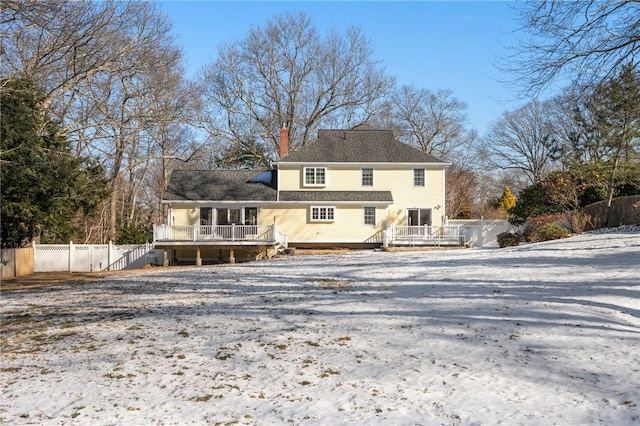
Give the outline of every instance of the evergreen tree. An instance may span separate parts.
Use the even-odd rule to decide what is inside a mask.
[[[559,213],[564,211],[563,207],[552,202],[549,198],[549,196],[542,183],[538,183],[529,186],[521,190],[518,195],[516,204],[511,210],[513,217],[509,220],[516,225],[521,225],[529,218],[545,214]]]
[[[44,242],[65,242],[79,233],[78,222],[98,205],[103,194],[104,186],[101,169],[95,166],[90,166],[72,155],[66,138],[60,134],[58,125],[48,120],[42,112],[40,103],[41,93],[32,82],[24,80],[0,80],[1,91],[0,107],[0,138],[1,206],[1,247],[18,247],[26,245],[35,239]]]
[[[572,170],[585,174],[595,172],[601,184],[607,187],[604,197],[610,202],[615,195],[630,195],[640,192],[640,183],[638,179],[638,157],[640,153],[640,75],[635,67],[627,64],[618,77],[599,86],[595,89],[582,109],[577,111],[576,120],[580,130],[575,136],[576,142],[566,149],[573,155],[567,157],[585,159],[582,163],[574,162],[567,164]]]

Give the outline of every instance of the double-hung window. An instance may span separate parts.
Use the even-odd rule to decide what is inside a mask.
[[[330,222],[334,221],[335,217],[335,207],[331,206],[312,206],[310,209],[310,222]]]
[[[363,210],[364,224],[367,225],[375,225],[376,223],[376,208],[374,207],[364,207]]]
[[[363,187],[365,186],[372,187],[373,185],[373,169],[371,168],[363,168],[361,169],[362,173],[362,180],[361,182]]]
[[[414,186],[422,186],[424,187],[426,183],[425,174],[425,169],[421,168],[417,168],[415,169],[414,170]]]
[[[326,167],[304,167],[304,186],[326,186]]]

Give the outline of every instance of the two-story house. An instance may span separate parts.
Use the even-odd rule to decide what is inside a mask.
[[[442,243],[450,234],[443,225],[445,214],[445,169],[449,164],[396,140],[392,131],[375,129],[365,124],[349,130],[320,130],[316,140],[294,152],[287,153],[288,139],[286,129],[282,129],[280,159],[271,170],[226,170],[174,171],[163,201],[169,206],[168,225],[156,226],[154,233],[154,244],[169,251],[169,260],[195,259],[197,264],[207,261],[245,259],[272,254],[282,246],[305,247],[347,247],[360,248],[399,244],[425,245]],[[456,236],[450,241],[458,243]]]

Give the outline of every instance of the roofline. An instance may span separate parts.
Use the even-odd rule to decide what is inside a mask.
[[[424,165],[433,166],[448,167],[452,165],[452,163],[442,162],[375,162],[296,162],[278,161],[271,164],[278,165],[282,164],[287,165],[300,166],[318,164],[316,165],[337,166],[351,166],[349,167],[358,166],[359,169],[364,166],[375,165],[382,166],[402,168],[408,165]]]
[[[164,204],[184,204],[207,205],[215,204],[232,205],[240,204],[244,205],[249,204],[256,205],[276,203],[275,199],[274,201],[263,200],[240,200],[236,201],[210,200],[196,200],[171,199],[167,200],[162,200],[161,203]]]
[[[297,205],[382,205],[392,205],[394,201],[341,201],[321,200],[316,201],[280,201],[276,204]]]
[[[394,201],[333,201],[329,200],[307,201],[224,201],[202,200],[163,200],[161,204],[173,204],[208,205],[234,205],[238,204],[247,205],[268,206],[291,205],[317,205],[321,204],[344,205],[392,205]]]

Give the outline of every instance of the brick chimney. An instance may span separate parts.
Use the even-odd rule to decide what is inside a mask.
[[[289,143],[288,130],[284,125],[280,130],[280,147],[279,154],[281,159],[288,154]]]

